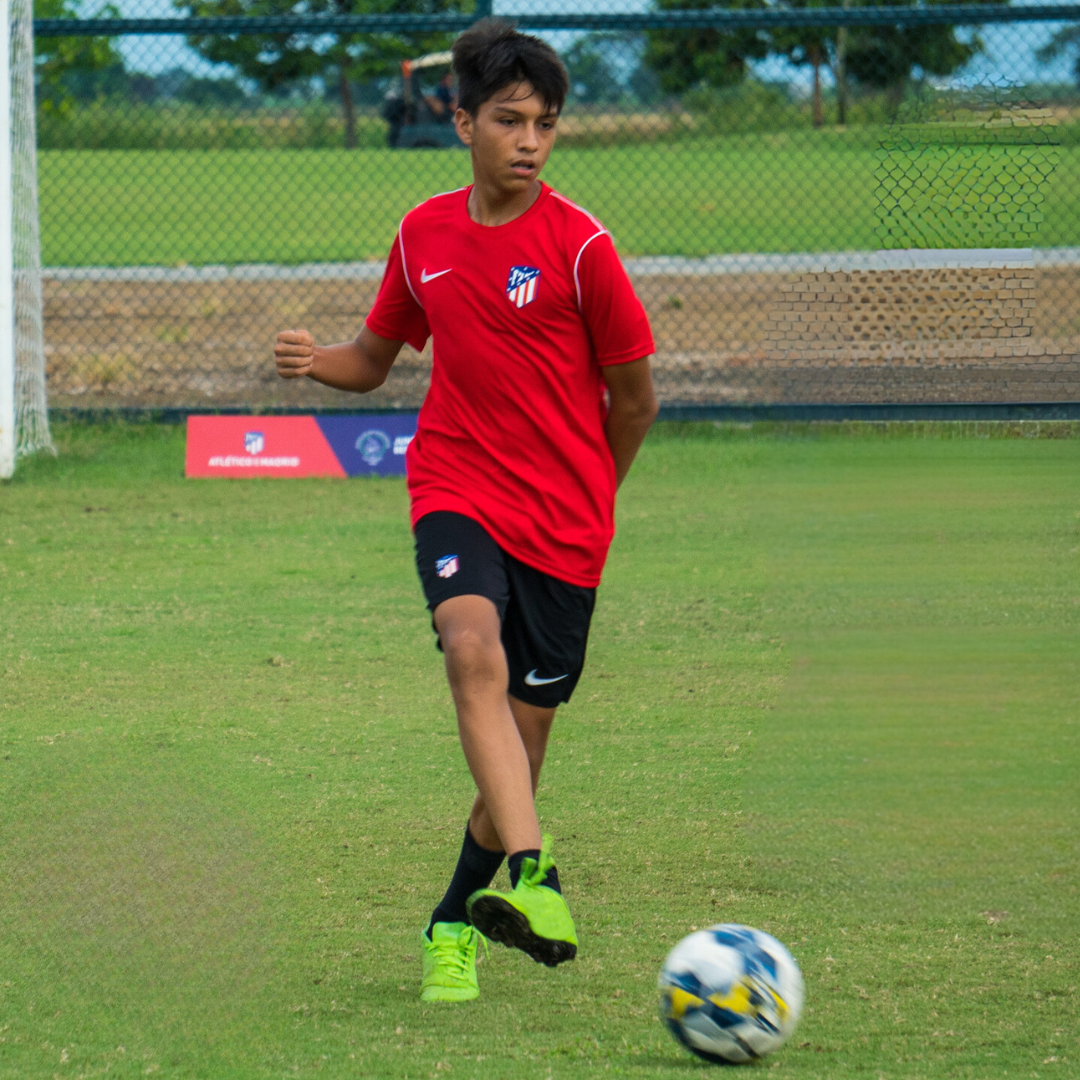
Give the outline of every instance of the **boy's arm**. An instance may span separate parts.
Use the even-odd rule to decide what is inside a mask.
[[[312,335],[307,330],[292,330],[279,332],[275,346],[275,358],[279,376],[288,379],[306,376],[334,388],[362,393],[376,389],[384,383],[403,343],[378,336],[365,325],[354,341],[322,347],[315,345]]]
[[[658,411],[648,360],[655,347],[645,310],[635,292],[608,233],[600,231],[588,238],[576,255],[575,271],[579,303],[608,392],[609,409],[605,424],[605,434],[613,456],[617,483],[621,485]]]
[[[601,371],[609,393],[610,405],[605,427],[606,436],[614,459],[617,482],[620,486],[629,471],[637,452],[658,412],[658,406],[653,388],[648,356],[630,362],[603,366]]]

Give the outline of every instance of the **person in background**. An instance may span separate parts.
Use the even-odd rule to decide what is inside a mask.
[[[457,95],[453,85],[454,76],[452,70],[446,73],[439,81],[431,95],[424,95],[424,100],[438,123],[448,123],[452,121],[457,108]]]

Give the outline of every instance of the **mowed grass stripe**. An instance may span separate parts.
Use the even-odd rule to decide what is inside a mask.
[[[49,265],[152,265],[361,260],[384,257],[402,215],[429,196],[470,182],[469,161],[465,152],[364,150],[194,151],[43,151],[38,157],[44,264]],[[544,178],[602,219],[626,255],[702,255],[735,252],[870,250],[882,246],[875,232],[879,159],[874,134],[791,133],[716,140],[592,149],[565,147],[555,151]],[[1059,163],[1042,190],[1046,220],[1024,245],[1065,246],[1080,243],[1075,191],[1080,190],[1080,151],[1061,147]],[[970,237],[965,246],[1017,246],[1017,236],[1004,227],[999,233]],[[943,199],[959,177],[946,169],[939,176]]]

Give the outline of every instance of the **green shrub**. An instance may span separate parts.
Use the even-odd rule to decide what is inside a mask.
[[[241,109],[206,107],[180,102],[148,104],[102,100],[61,115],[40,110],[38,117],[38,146],[44,150],[178,150],[336,149],[344,146],[344,125],[338,108],[323,101],[308,102],[300,106]],[[374,114],[361,114],[357,119],[357,145],[368,149],[386,146],[386,124]]]

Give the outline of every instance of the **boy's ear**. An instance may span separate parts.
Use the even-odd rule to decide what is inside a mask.
[[[455,111],[454,121],[456,130],[459,137],[464,144],[471,147],[472,142],[473,126],[474,119],[470,113],[460,107]]]

